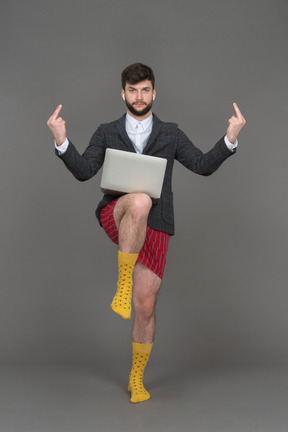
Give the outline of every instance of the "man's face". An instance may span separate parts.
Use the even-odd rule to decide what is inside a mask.
[[[153,96],[155,97],[156,92],[153,90],[151,80],[146,80],[140,82],[136,84],[132,84],[126,83],[125,87],[125,91],[122,89],[122,97],[125,96],[126,105],[130,114],[138,119],[148,117],[150,114],[153,102]]]

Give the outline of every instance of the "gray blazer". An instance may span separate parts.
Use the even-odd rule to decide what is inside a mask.
[[[210,175],[218,169],[224,160],[235,153],[229,150],[224,141],[224,137],[220,139],[210,151],[204,154],[198,149],[178,127],[176,123],[169,123],[163,122],[153,113],[153,128],[147,144],[142,154],[157,156],[167,159],[167,165],[161,197],[151,208],[148,219],[148,224],[151,228],[163,231],[173,235],[174,233],[174,222],[173,195],[171,186],[172,180],[172,173],[174,161],[176,159],[187,168],[195,173],[206,176]],[[56,150],[56,154],[61,158],[66,166],[77,179],[81,181],[86,181],[95,175],[103,164],[106,148],[110,148],[128,151],[135,152],[134,148],[125,130],[125,121],[126,113],[119,120],[106,124],[101,124],[93,135],[87,148],[81,156],[78,152],[73,144],[69,140],[69,146],[65,153],[61,155]],[[116,197],[105,193],[96,210],[96,215],[101,226],[100,217],[100,211]]]

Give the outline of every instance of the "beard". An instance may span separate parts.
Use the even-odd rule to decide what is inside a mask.
[[[150,104],[144,104],[147,106],[144,106],[142,110],[136,110],[133,105],[135,104],[131,104],[126,101],[125,100],[128,110],[134,115],[140,117],[146,114],[151,110],[153,102],[152,103],[152,100]]]

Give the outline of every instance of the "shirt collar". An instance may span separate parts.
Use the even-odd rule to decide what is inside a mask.
[[[136,127],[140,122],[143,129],[144,131],[151,127],[153,122],[153,117],[151,112],[150,116],[143,120],[139,122],[139,121],[133,117],[128,113],[126,115],[126,126],[127,126],[132,129],[136,129]]]

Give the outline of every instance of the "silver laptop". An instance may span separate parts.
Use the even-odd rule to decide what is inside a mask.
[[[102,173],[101,181],[100,185],[102,192],[112,194],[119,195],[125,193],[140,192],[148,194],[152,198],[160,198],[163,184],[167,161],[166,159],[162,158],[118,150],[108,148],[106,150]]]

